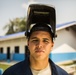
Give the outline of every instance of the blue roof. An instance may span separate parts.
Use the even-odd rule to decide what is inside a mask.
[[[9,34],[11,35],[0,36],[0,40],[2,38],[5,38],[17,36],[25,35],[25,32],[17,32],[19,33]]]
[[[76,21],[73,21],[69,22],[61,24],[57,24],[56,27],[57,28],[59,28],[63,26],[67,26],[69,24],[76,23]]]
[[[25,35],[25,30],[24,32],[20,32],[8,35],[2,36],[0,36],[0,39],[11,38],[12,37],[21,36]],[[72,21],[70,22],[65,23],[61,24],[57,24],[56,27],[56,29],[61,27],[66,26],[69,24],[71,24],[75,23],[76,25],[76,21]]]

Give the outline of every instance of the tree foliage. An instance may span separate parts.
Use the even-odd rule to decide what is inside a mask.
[[[16,18],[12,20],[9,20],[9,23],[4,26],[4,29],[7,29],[6,35],[15,33],[25,31],[26,27],[26,18],[24,17],[22,18]]]

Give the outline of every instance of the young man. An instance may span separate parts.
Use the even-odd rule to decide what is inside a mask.
[[[68,75],[65,71],[53,63],[51,59],[49,57],[50,52],[51,52],[54,45],[53,38],[52,28],[48,25],[44,23],[36,23],[31,29],[29,34],[28,35],[28,48],[30,52],[30,54],[28,58],[27,58],[23,61],[14,65],[6,70],[3,74],[4,75]]]

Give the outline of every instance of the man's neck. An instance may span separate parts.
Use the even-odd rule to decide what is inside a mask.
[[[49,62],[48,58],[43,60],[35,60],[35,59],[30,57],[30,61],[31,61],[30,63],[30,67],[33,69],[38,71],[43,69],[47,67],[49,63]]]

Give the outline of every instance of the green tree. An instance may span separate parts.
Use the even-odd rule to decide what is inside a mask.
[[[4,29],[7,29],[6,35],[15,33],[25,31],[26,27],[26,18],[24,17],[22,18],[16,18],[12,20],[8,21],[10,22],[4,26]]]

